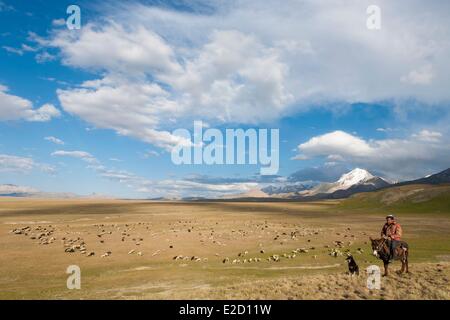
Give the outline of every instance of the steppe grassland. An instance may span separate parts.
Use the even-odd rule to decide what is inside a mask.
[[[404,229],[404,237],[411,245],[411,274],[400,276],[394,273],[387,279],[383,279],[383,290],[369,291],[365,286],[364,268],[372,264],[382,265],[371,253],[367,237],[378,236],[386,212],[374,210],[367,211],[344,209],[337,200],[309,203],[285,202],[162,202],[106,200],[59,200],[2,198],[0,202],[0,298],[13,299],[31,298],[36,299],[106,299],[261,298],[300,299],[329,298],[382,299],[399,298],[449,298],[450,214],[426,215],[415,213],[401,213],[398,218]],[[66,286],[66,267],[74,264],[81,267],[81,290],[68,290]],[[356,279],[349,279],[344,259],[346,250],[350,250],[362,269],[362,276]],[[11,231],[26,228],[17,235]],[[399,269],[398,263],[393,263],[392,270]],[[338,253],[336,257],[329,254],[333,250]]]

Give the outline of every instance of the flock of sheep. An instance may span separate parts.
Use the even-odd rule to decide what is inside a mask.
[[[219,222],[204,221],[200,223],[189,220],[170,221],[165,229],[160,226],[154,228],[150,222],[99,224],[93,224],[89,226],[90,230],[81,232],[77,229],[72,231],[68,224],[65,231],[59,230],[60,240],[66,253],[79,253],[88,257],[92,257],[96,255],[95,251],[87,249],[88,245],[82,236],[87,235],[95,236],[97,248],[112,236],[119,237],[120,241],[126,243],[129,247],[126,252],[130,255],[144,256],[144,249],[144,236],[152,238],[159,236],[169,237],[173,240],[183,233],[193,239],[197,236],[200,245],[210,245],[222,247],[240,238],[248,238],[260,240],[259,246],[252,255],[246,250],[230,256],[215,253],[216,258],[212,261],[220,261],[224,264],[239,264],[258,263],[263,261],[272,262],[279,262],[284,259],[294,259],[300,255],[307,254],[312,251],[316,254],[310,256],[316,260],[319,254],[315,246],[304,247],[293,249],[283,250],[284,253],[274,253],[273,248],[282,246],[290,241],[294,243],[302,237],[304,238],[302,242],[311,243],[311,238],[324,232],[319,228],[302,228],[296,225],[294,231],[288,231],[293,225],[285,224],[270,225],[267,221],[246,221],[238,228],[216,228]],[[26,236],[42,245],[52,244],[57,240],[55,234],[58,230],[53,225],[39,226],[33,228],[28,226],[11,230],[13,234]],[[343,240],[335,240],[330,244],[324,246],[328,251],[329,255],[335,257],[342,256],[356,238],[354,234],[349,234],[350,227],[342,234],[338,232],[334,234]],[[209,262],[212,257],[202,257],[195,255],[179,254],[172,256],[172,260],[182,262]],[[98,256],[105,258],[112,255],[112,249],[100,250]],[[157,255],[164,251],[175,248],[171,243],[166,247],[154,251],[151,256]],[[267,246],[272,248],[270,254],[266,252],[261,242],[265,242]],[[356,252],[361,254],[363,250],[359,247]],[[73,237],[74,233],[79,236]]]

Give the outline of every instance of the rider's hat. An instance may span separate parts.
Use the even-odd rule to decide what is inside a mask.
[[[390,214],[386,216],[386,219],[391,218],[391,219],[395,219],[395,216],[391,214]]]

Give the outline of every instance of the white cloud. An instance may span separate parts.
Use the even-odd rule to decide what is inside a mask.
[[[67,30],[62,31],[52,40],[51,45],[60,48],[63,55],[63,62],[68,65],[86,68],[91,68],[99,70],[116,71],[120,71],[126,73],[134,72],[138,73],[159,71],[170,72],[174,72],[179,70],[179,66],[174,57],[172,49],[159,35],[143,27],[130,24],[128,28],[116,23],[111,23],[99,28],[99,25],[88,24],[83,27],[79,33],[74,33]]]
[[[213,33],[210,41],[196,58],[186,62],[184,67],[167,65],[153,74],[172,90],[164,89],[159,84],[143,81],[140,77],[130,79],[116,73],[123,71],[116,68],[116,63],[122,67],[129,57],[121,55],[102,66],[109,66],[115,73],[98,80],[85,82],[78,88],[58,91],[58,96],[64,109],[68,112],[78,116],[98,127],[113,129],[122,135],[133,136],[160,147],[168,149],[182,140],[159,128],[162,123],[168,123],[172,119],[198,118],[219,121],[257,122],[263,120],[267,121],[277,116],[285,107],[291,96],[285,92],[283,81],[286,70],[286,66],[278,62],[276,54],[273,50],[264,47],[254,38],[235,31],[223,31]],[[86,57],[77,57],[75,61],[84,61]],[[109,34],[103,41],[112,41]],[[104,35],[101,36],[95,38],[98,43]]]
[[[143,157],[147,159],[148,158],[155,157],[159,157],[160,155],[160,153],[154,150],[151,150],[144,152]]]
[[[442,136],[441,132],[431,131],[424,129],[417,134],[413,134],[413,137],[425,142],[438,142],[441,140]]]
[[[145,183],[139,188],[137,189],[139,192],[148,194],[154,196],[177,197],[195,197],[220,198],[229,195],[235,195],[248,192],[258,187],[258,183],[254,182],[230,183],[224,183],[220,184],[216,183],[203,183],[185,180],[167,179],[168,180],[153,181]]]
[[[166,91],[156,84],[120,82],[116,83],[116,79],[105,78],[101,80],[86,82],[81,88],[70,90],[58,90],[58,96],[64,109],[69,113],[77,115],[99,128],[114,129],[119,135],[131,136],[169,150],[173,146],[183,142],[187,143],[186,139],[173,135],[167,131],[155,129],[159,126],[160,121],[169,116],[175,116],[179,113],[177,105],[168,99]]]
[[[37,48],[34,48],[26,44],[22,44],[20,48],[16,48],[8,46],[2,46],[3,49],[10,53],[16,54],[21,56],[26,52],[34,52],[38,50]]]
[[[414,134],[407,138],[403,139],[366,140],[341,131],[336,131],[312,138],[306,142],[299,145],[298,148],[301,154],[311,157],[339,157],[354,165],[361,166],[367,169],[383,173],[389,178],[397,179],[416,178],[424,175],[429,172],[435,172],[450,167],[450,145],[446,142],[441,140],[442,135],[440,133],[427,130],[422,130],[418,134]]]
[[[49,62],[55,60],[56,60],[57,57],[51,54],[46,51],[41,51],[43,52],[38,53],[35,55],[35,59],[38,63],[42,64],[43,63]]]
[[[33,105],[31,101],[8,93],[8,87],[0,85],[0,121],[11,120],[17,120],[22,119],[28,121],[37,121],[39,122],[48,121],[52,118],[60,116],[60,111],[51,104],[45,104],[37,109],[33,109]]]
[[[23,50],[16,48],[8,46],[2,46],[3,49],[10,53],[16,54],[22,56],[24,52],[23,51]]]
[[[418,69],[414,70],[413,70],[406,75],[401,77],[401,81],[407,83],[415,84],[420,85],[425,85],[430,84],[433,78],[433,74],[432,67],[431,65],[426,65]]]
[[[0,172],[28,173],[34,169],[38,169],[43,172],[51,174],[54,174],[56,171],[54,167],[50,165],[42,163],[37,163],[31,158],[5,154],[0,154]]]
[[[48,136],[43,139],[59,145],[63,145],[66,144],[62,140],[52,136]]]
[[[89,153],[84,151],[69,151],[59,150],[54,152],[50,155],[55,156],[60,156],[77,158],[82,160],[86,162],[94,164],[94,163],[98,163],[98,160],[93,156]]]
[[[308,160],[309,158],[308,156],[301,154],[299,155],[297,155],[290,158],[290,160]]]
[[[35,164],[32,158],[24,157],[13,156],[13,155],[0,154],[0,172],[20,172],[24,173],[25,172],[31,171],[35,165]]]
[[[66,25],[66,23],[65,19],[61,18],[60,19],[56,19],[52,20],[52,24],[53,26],[57,26],[57,27]]]
[[[398,129],[390,128],[377,128],[376,131],[381,132],[389,132],[398,131]]]
[[[365,155],[371,152],[371,148],[366,141],[362,139],[342,131],[336,131],[312,138],[310,140],[298,146],[298,149],[303,152],[305,151],[309,154],[324,154],[344,157],[349,156],[358,156]]]
[[[27,111],[27,115],[26,120],[30,121],[43,122],[51,120],[53,118],[58,117],[62,114],[60,112],[54,105],[50,104],[44,104],[44,105],[39,108],[40,109],[29,110]]]
[[[99,79],[82,84],[78,87],[58,91],[58,96],[64,109],[98,127],[111,129],[123,135],[128,135],[167,149],[178,140],[167,131],[175,125],[192,118],[203,119],[209,122],[254,123],[270,122],[291,113],[332,102],[375,102],[393,100],[413,99],[429,104],[450,100],[450,93],[446,84],[450,82],[450,43],[448,35],[448,4],[444,2],[430,4],[417,1],[378,1],[382,12],[382,28],[378,32],[366,29],[366,9],[371,1],[284,1],[281,7],[278,1],[237,1],[231,5],[220,1],[213,4],[214,10],[204,14],[173,11],[134,3],[119,5],[118,11],[106,10],[106,16],[85,26],[76,34],[64,29],[55,29],[47,40],[32,33],[29,38],[41,46],[57,48],[64,64],[99,74]]]

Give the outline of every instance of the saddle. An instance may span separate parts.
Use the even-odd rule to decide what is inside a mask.
[[[406,250],[408,250],[408,245],[406,242],[402,241],[397,241],[393,250],[394,251],[392,257],[393,259],[397,259],[402,258]]]

